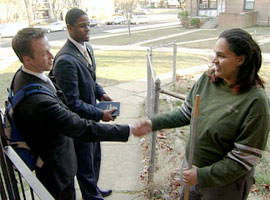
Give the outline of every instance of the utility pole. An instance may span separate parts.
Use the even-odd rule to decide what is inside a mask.
[[[127,14],[128,27],[129,37],[131,35],[130,26],[131,14],[129,11]]]
[[[189,13],[191,17],[192,15],[192,0],[190,0],[190,12]]]

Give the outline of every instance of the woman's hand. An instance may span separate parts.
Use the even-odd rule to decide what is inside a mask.
[[[198,184],[197,169],[197,167],[193,165],[192,168],[189,169],[185,168],[183,170],[183,174],[182,172],[183,178],[184,185],[190,186],[193,185]]]

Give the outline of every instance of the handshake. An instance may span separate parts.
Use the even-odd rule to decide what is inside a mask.
[[[131,131],[132,133],[135,137],[139,137],[145,135],[151,131],[152,131],[152,124],[151,120],[150,120],[147,118],[143,118],[141,119],[140,119],[134,122],[131,126]]]

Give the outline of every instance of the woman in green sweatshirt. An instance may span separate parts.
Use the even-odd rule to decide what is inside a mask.
[[[215,56],[212,62],[214,67],[205,72],[194,85],[187,96],[183,104],[177,109],[170,112],[157,115],[149,119],[144,119],[137,121],[137,128],[142,131],[153,130],[158,130],[166,128],[174,128],[190,124],[193,113],[193,107],[196,95],[200,94],[200,110],[197,121],[193,166],[191,169],[187,169],[186,163],[182,172],[183,184],[182,191],[183,191],[186,185],[190,186],[189,200],[240,200],[247,199],[248,194],[251,187],[255,182],[254,177],[254,167],[259,161],[265,148],[269,131],[269,100],[265,92],[263,80],[259,77],[258,72],[261,66],[261,50],[249,33],[241,29],[231,29],[223,32],[219,37],[214,48]],[[188,161],[189,140],[186,149],[186,158]],[[184,198],[183,193],[181,192],[181,200]]]

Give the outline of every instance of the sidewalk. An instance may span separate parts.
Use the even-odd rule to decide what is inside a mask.
[[[132,135],[127,143],[114,142],[102,142],[102,163],[99,183],[99,187],[103,189],[112,189],[113,191],[112,195],[106,198],[106,200],[132,200],[138,199],[143,200],[141,196],[139,198],[140,192],[143,188],[143,186],[139,179],[140,173],[143,169],[142,158],[140,143],[140,138],[136,138]],[[130,124],[142,115],[142,103],[144,102],[146,94],[146,83],[144,80],[129,82],[103,88],[112,97],[114,101],[120,101],[121,105],[120,116],[112,123],[126,124]],[[80,193],[78,186],[77,189],[77,200],[82,199]]]

